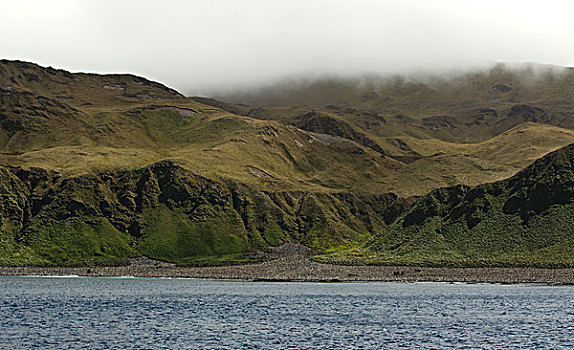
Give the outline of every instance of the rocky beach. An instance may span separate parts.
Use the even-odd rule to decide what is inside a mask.
[[[384,281],[409,282],[453,282],[476,283],[517,283],[566,284],[574,284],[574,269],[510,268],[442,268],[386,266],[345,266],[315,263],[303,256],[285,257],[261,263],[244,265],[209,267],[179,267],[156,263],[135,263],[121,267],[0,267],[0,276],[76,276],[109,277],[131,276],[136,277],[171,278],[236,279],[259,281],[335,282]]]

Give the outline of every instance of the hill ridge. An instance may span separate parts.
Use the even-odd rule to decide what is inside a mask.
[[[508,179],[475,187],[459,186],[437,189],[420,198],[394,222],[377,234],[360,250],[327,257],[323,260],[344,263],[396,264],[447,266],[516,266],[561,267],[574,266],[574,226],[570,219],[574,213],[574,144],[570,144],[537,160],[529,166]]]

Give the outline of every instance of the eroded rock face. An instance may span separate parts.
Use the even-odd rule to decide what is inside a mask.
[[[517,105],[513,106],[507,116],[512,119],[518,119],[525,122],[537,122],[552,123],[552,114],[547,112],[542,109],[528,105]]]
[[[456,186],[435,190],[420,198],[406,213],[402,221],[403,227],[422,224],[426,220],[433,217],[442,217],[448,222],[464,218],[471,229],[480,221],[474,214],[478,213],[487,214],[492,207],[491,201],[496,198],[502,202],[501,211],[505,214],[519,214],[522,219],[526,221],[529,217],[542,213],[554,205],[566,205],[574,200],[574,144],[564,147],[536,161],[530,166],[508,179],[494,183],[481,185],[473,188],[466,186]]]
[[[304,130],[324,134],[341,137],[350,140],[354,141],[366,147],[373,149],[383,155],[385,154],[384,150],[373,140],[363,133],[357,131],[345,121],[336,119],[332,117],[319,112],[310,112],[301,116],[295,120],[294,125]]]
[[[456,186],[435,190],[422,197],[372,240],[369,247],[375,251],[420,259],[422,253],[428,261],[435,259],[435,264],[449,264],[459,266],[479,265],[506,266],[541,266],[564,267],[573,265],[574,238],[571,219],[574,212],[574,144],[570,144],[541,158],[509,179],[476,187]]]
[[[0,195],[2,199],[0,202],[0,207],[1,229],[4,237],[6,233],[16,235],[24,228],[25,222],[30,216],[30,190],[11,172],[5,168],[0,168]]]
[[[245,185],[230,182],[224,183],[199,176],[169,161],[162,161],[137,170],[108,172],[64,178],[58,173],[42,169],[0,168],[0,193],[4,199],[0,205],[3,235],[10,238],[11,244],[35,247],[40,241],[51,245],[54,234],[71,246],[67,248],[81,258],[84,241],[66,241],[66,232],[73,237],[78,229],[90,231],[90,240],[98,241],[98,234],[131,242],[129,246],[152,257],[174,259],[185,258],[188,254],[205,255],[234,253],[280,245],[287,242],[300,243],[318,250],[337,245],[346,244],[382,229],[401,212],[402,201],[392,194],[380,195],[358,195],[350,193],[313,193],[301,191],[268,192],[255,190]],[[111,249],[101,252],[99,244],[95,250],[104,255],[110,253]],[[44,253],[43,258],[49,260],[49,253]]]

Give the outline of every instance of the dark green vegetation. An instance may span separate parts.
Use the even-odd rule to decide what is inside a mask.
[[[100,173],[69,177],[41,169],[2,168],[0,177],[2,196],[2,253],[0,260],[3,265],[17,264],[68,265],[108,263],[122,263],[121,259],[143,254],[150,257],[183,263],[209,257],[233,257],[249,251],[279,245],[286,241],[295,241],[319,249],[362,240],[372,232],[380,230],[397,215],[392,209],[399,201],[394,195],[356,195],[348,193],[327,194],[296,191],[269,192],[253,190],[246,186],[231,182],[217,182],[194,174],[168,161],[162,161],[141,169]]]
[[[431,79],[429,84],[397,79],[366,82],[322,81],[234,98],[251,106],[202,98],[188,98],[160,84],[132,75],[77,74],[17,61],[0,61],[0,220],[0,265],[96,265],[125,264],[130,258],[142,255],[183,265],[244,262],[273,246],[299,242],[324,255],[319,260],[352,263],[456,265],[517,265],[572,266],[570,223],[571,152],[568,147],[543,159],[506,181],[483,184],[512,176],[542,155],[574,142],[572,109],[574,80],[573,72],[513,70],[498,66],[487,72],[469,74],[450,80]]]
[[[395,264],[445,266],[512,266],[573,267],[574,261],[574,145],[570,145],[549,154],[509,179],[472,188],[461,186],[438,189],[422,197],[395,221],[361,248],[323,257],[319,260],[346,263]]]

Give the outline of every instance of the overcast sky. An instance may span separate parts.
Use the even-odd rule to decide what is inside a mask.
[[[446,70],[480,66],[496,61],[515,62],[529,61],[574,66],[574,1],[428,0],[374,0],[370,1],[302,0],[199,0],[193,1],[157,0],[152,1],[90,0],[0,0],[0,58],[19,59],[74,71],[103,72],[129,72],[162,82],[187,94],[208,94],[213,88],[249,87],[287,77],[326,74],[350,75],[373,72],[387,74],[423,70]]]

